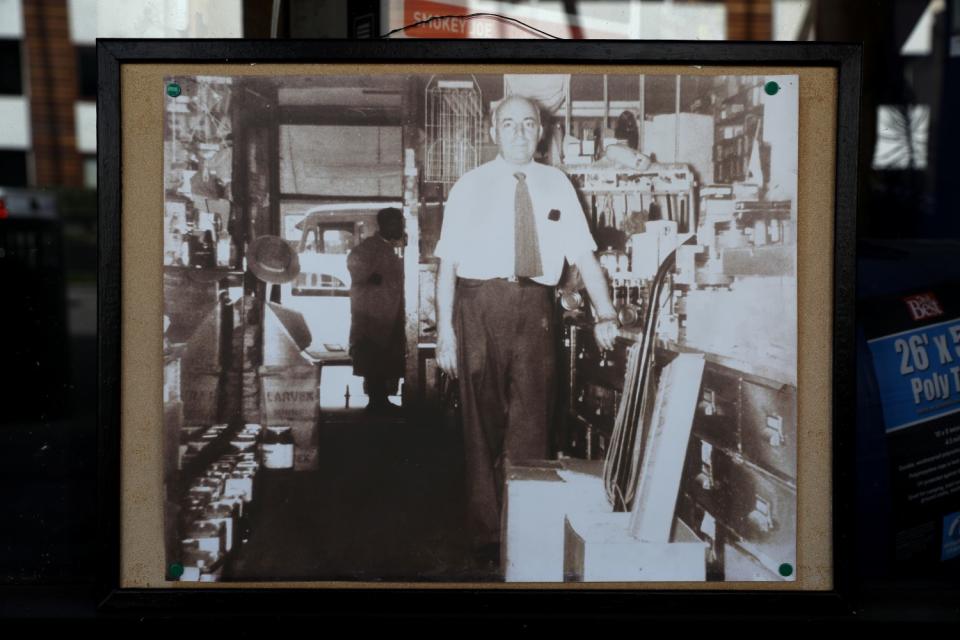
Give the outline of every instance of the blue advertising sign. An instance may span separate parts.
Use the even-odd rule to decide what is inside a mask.
[[[876,425],[884,433],[890,480],[890,512],[893,529],[891,553],[898,569],[906,573],[921,571],[926,566],[960,560],[960,294],[960,287],[948,286],[864,301],[861,307],[861,320],[872,361],[877,403],[882,413],[882,422]]]
[[[874,360],[875,372],[880,391],[887,433],[927,422],[935,418],[960,412],[960,318],[874,339],[868,342]]]
[[[943,522],[943,532],[942,539],[941,560],[949,560],[960,556],[960,512],[954,512],[944,517]]]

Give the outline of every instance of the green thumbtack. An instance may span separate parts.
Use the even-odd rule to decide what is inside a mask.
[[[780,575],[784,577],[790,577],[793,573],[793,568],[791,564],[787,563],[780,564],[779,571]]]
[[[779,84],[775,81],[771,81],[766,83],[764,88],[766,93],[771,96],[775,95],[779,92],[780,88]]]
[[[175,98],[181,95],[181,88],[179,84],[175,83],[170,83],[167,87],[167,95],[171,97],[171,98]]]
[[[184,572],[184,568],[181,564],[177,563],[172,563],[169,568],[169,572],[172,577],[176,579],[180,578]]]

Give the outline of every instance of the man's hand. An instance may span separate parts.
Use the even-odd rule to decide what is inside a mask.
[[[617,313],[612,304],[609,297],[607,279],[591,250],[578,259],[577,265],[595,311],[597,319],[594,330],[597,344],[601,349],[612,350],[614,346],[614,341],[618,334]]]
[[[437,336],[436,355],[437,363],[441,370],[452,379],[456,379],[458,375],[457,364],[457,338],[454,329],[454,303],[456,284],[456,263],[450,260],[442,260],[438,269],[436,295],[437,323]]]
[[[453,328],[449,327],[444,329],[438,329],[438,335],[436,347],[436,361],[441,370],[452,379],[457,379],[458,375],[457,364],[457,353],[456,336]]]
[[[605,320],[598,320],[595,325],[594,330],[596,341],[600,348],[607,351],[613,350],[615,344],[615,340],[619,333],[617,320],[613,319],[607,319]]]

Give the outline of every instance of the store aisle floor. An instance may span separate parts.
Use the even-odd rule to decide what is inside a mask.
[[[265,471],[259,489],[250,537],[224,579],[261,580],[469,581],[491,579],[474,566],[466,548],[462,525],[463,493],[462,445],[457,430],[438,425],[371,420],[358,413],[319,426],[319,470],[306,472]]]

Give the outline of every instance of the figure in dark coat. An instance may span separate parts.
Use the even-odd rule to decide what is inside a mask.
[[[351,277],[351,319],[350,350],[355,375],[364,377],[364,387],[369,399],[368,409],[377,412],[388,411],[394,407],[387,398],[396,392],[399,378],[403,378],[405,366],[405,330],[403,296],[404,283],[403,262],[394,250],[403,235],[404,227],[402,212],[395,208],[386,208],[378,213],[378,232],[355,247],[348,256],[348,267]]]

